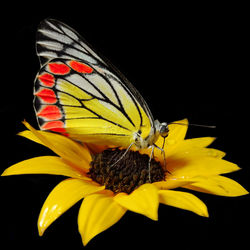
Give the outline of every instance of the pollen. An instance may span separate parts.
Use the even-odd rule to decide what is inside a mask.
[[[91,167],[88,174],[95,181],[104,186],[115,193],[124,192],[129,194],[134,190],[143,184],[150,182],[164,181],[165,177],[165,172],[159,162],[158,163],[155,159],[151,159],[150,166],[150,179],[149,176],[149,156],[145,154],[140,154],[139,152],[129,151],[124,155],[125,150],[115,149],[108,149],[94,156],[91,163]]]

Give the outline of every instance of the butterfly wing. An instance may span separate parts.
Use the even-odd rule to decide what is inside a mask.
[[[40,59],[41,64],[41,68],[35,80],[34,101],[34,105],[40,128],[44,130],[51,130],[65,134],[75,139],[100,144],[109,144],[127,147],[133,140],[133,133],[140,131],[143,138],[148,135],[153,124],[152,116],[147,105],[136,89],[133,86],[124,76],[109,63],[103,60],[76,32],[64,24],[55,20],[47,19],[41,23],[38,30],[37,43],[37,53]]]
[[[97,65],[101,62],[102,64],[106,64],[94,51],[84,38],[83,38],[74,30],[65,24],[56,20],[52,19],[46,19],[40,23],[37,31],[36,48],[37,54],[40,60],[41,65],[45,64],[49,61],[56,58],[65,58],[69,59],[82,60],[88,63],[93,65]]]

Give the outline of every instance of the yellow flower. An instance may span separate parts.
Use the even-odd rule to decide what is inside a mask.
[[[241,196],[249,193],[242,186],[233,180],[220,175],[236,171],[240,169],[237,165],[222,159],[226,155],[221,151],[208,147],[215,139],[210,137],[185,139],[186,132],[188,126],[169,124],[169,133],[164,148],[168,170],[162,175],[161,171],[164,161],[161,151],[156,149],[154,153],[154,158],[151,163],[151,172],[152,183],[148,183],[149,178],[147,172],[148,164],[143,163],[148,161],[149,157],[141,154],[150,155],[152,149],[141,150],[140,154],[129,151],[126,157],[117,164],[119,168],[112,166],[104,156],[104,152],[110,158],[120,155],[124,152],[117,149],[103,151],[107,146],[84,145],[58,134],[36,130],[25,122],[27,129],[19,134],[31,140],[44,145],[53,151],[59,156],[41,156],[19,162],[5,170],[2,176],[22,174],[48,174],[61,175],[69,177],[58,184],[48,196],[41,210],[38,221],[39,236],[43,235],[44,231],[61,215],[77,202],[83,199],[78,216],[78,226],[84,246],[95,236],[115,224],[129,210],[144,215],[153,220],[158,220],[158,207],[160,203],[191,211],[201,216],[208,217],[207,207],[199,198],[188,192],[172,190],[179,187],[222,196]],[[160,138],[156,143],[160,148],[163,144],[163,139]],[[188,125],[187,119],[178,122]],[[122,164],[127,168],[127,177],[123,169]],[[130,167],[131,162],[134,162],[134,166]],[[128,159],[134,156],[133,161]],[[138,166],[143,170],[138,171]]]

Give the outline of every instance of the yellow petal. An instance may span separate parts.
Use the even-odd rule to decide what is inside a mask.
[[[204,148],[210,145],[216,138],[214,137],[202,137],[198,138],[186,139],[184,142],[186,147],[195,147]]]
[[[83,201],[79,211],[78,220],[78,225],[79,231],[81,235],[84,246],[94,237],[98,234],[102,232],[110,227],[120,220],[127,210],[121,206],[113,200],[113,195],[108,195],[104,192],[101,194],[94,194],[86,197]]]
[[[189,157],[188,155],[182,154],[176,154],[176,155],[172,157],[167,159],[167,168],[169,172],[170,172],[172,177],[179,178],[191,178],[197,176],[201,176],[216,175],[221,174],[228,173],[239,170],[240,168],[235,164],[225,160],[209,157]]]
[[[170,146],[171,151],[167,146],[166,151],[166,155],[167,157],[171,157],[175,154],[186,154],[193,155],[197,157],[201,157],[206,156],[217,158],[223,158],[225,155],[225,153],[219,150],[211,148],[206,148],[208,145],[212,143],[215,139],[216,138],[208,137],[205,137],[201,138],[195,138],[181,141],[178,145],[177,147],[171,149],[171,147]]]
[[[86,145],[90,151],[94,154],[97,154],[102,152],[107,149],[112,147],[113,146],[105,145],[99,145],[90,143],[86,143]]]
[[[79,169],[75,169],[71,167],[67,164],[60,158],[56,156],[40,156],[42,157],[37,157],[22,161],[13,165],[5,170],[2,174],[2,176],[14,175],[27,174],[44,174],[61,175],[70,177],[75,178],[85,179],[89,179],[86,175],[84,171],[80,171]]]
[[[169,129],[169,135],[166,137],[165,144],[164,148],[165,152],[171,151],[176,148],[177,145],[184,140],[188,127],[188,120],[186,119],[182,119],[184,120],[175,121],[176,123],[180,123],[178,124],[171,124],[171,123],[168,125]],[[163,143],[164,141],[163,137],[160,136],[156,142],[155,144],[159,147],[162,148]],[[143,150],[143,152],[146,152],[148,150]]]
[[[163,137],[159,136],[159,137],[155,144],[159,147],[162,148],[162,147],[164,143],[164,149],[166,157],[167,156],[173,153],[175,149],[179,147],[179,143],[183,142],[188,128],[188,122],[187,118],[182,120],[176,121],[175,122],[180,124],[171,124],[171,123],[168,125],[169,129],[169,134],[165,141],[165,144]],[[156,158],[163,163],[163,156],[160,150],[156,149],[154,152],[155,158]],[[140,152],[146,154],[150,155],[151,153],[151,148],[147,148],[147,149],[140,150]]]
[[[174,150],[176,151],[172,151],[172,155],[168,154],[167,157],[170,158],[175,158],[175,155],[178,155],[178,158],[183,157],[189,157],[196,158],[209,157],[221,159],[226,155],[224,152],[216,149],[210,148],[206,148],[190,147],[190,148],[181,146],[183,145],[182,144],[181,142],[178,147]]]
[[[115,196],[114,199],[115,201],[125,208],[137,213],[142,214],[148,217],[153,220],[157,220],[158,218],[158,208],[159,204],[158,189],[155,185],[151,184],[144,184],[130,194],[121,193]]]
[[[208,217],[208,213],[206,205],[199,199],[195,196],[189,193],[179,191],[167,190],[159,190],[159,195],[160,203],[167,205],[173,206],[178,208],[188,210],[193,212],[201,216]]]
[[[182,146],[183,145],[185,141],[178,143],[178,146],[173,149],[169,148],[165,152],[167,163],[171,162],[172,160],[176,160],[180,158],[193,158],[191,159],[207,157],[222,159],[226,154],[223,152],[219,150],[211,148],[188,147]],[[161,163],[162,164],[164,164],[164,158],[160,150],[159,149],[155,149],[154,154],[155,159]],[[150,155],[151,151],[147,153]]]
[[[240,196],[248,194],[248,191],[241,186],[240,184],[233,180],[229,178],[222,176],[207,176],[209,177],[204,177],[198,182],[196,182],[182,187],[186,188],[191,189],[196,191],[208,193],[216,195],[227,196],[231,197]]]
[[[47,146],[40,140],[39,139],[39,138],[34,135],[31,131],[27,130],[23,131],[18,133],[19,136],[22,136],[30,140],[40,144],[44,146]],[[45,133],[47,133],[46,131]]]
[[[78,143],[65,136],[58,134],[49,132],[41,131],[36,130],[26,122],[24,122],[25,125],[30,131],[33,135],[29,137],[27,132],[26,132],[20,135],[26,136],[28,138],[37,142],[39,141],[41,142],[65,160],[68,161],[81,168],[86,168],[90,162],[91,160],[91,156],[89,152],[85,146],[81,145]],[[33,139],[36,137],[38,139]]]
[[[172,189],[184,186],[194,182],[191,178],[191,180],[189,179],[168,179],[165,181],[154,182],[153,185],[155,185],[158,189],[162,189],[164,190],[168,189]]]
[[[176,142],[182,141],[185,138],[188,127],[188,121],[187,119],[183,119],[183,120],[176,121],[171,124],[171,123],[167,126],[169,126],[169,134],[166,140],[166,141],[170,141],[174,140]],[[180,124],[177,124],[178,122]],[[176,124],[174,124],[175,122]],[[171,143],[172,145],[172,142]]]
[[[211,157],[221,159],[226,155],[226,153],[220,150],[212,148],[195,148],[196,147],[192,148],[192,149],[188,151],[187,149],[186,154],[189,154],[190,157],[191,155],[197,157]]]
[[[86,181],[78,179],[66,179],[58,184],[52,191],[47,198],[41,210],[38,221],[38,227],[39,235],[42,236],[45,230],[61,215],[81,199],[86,196],[93,193],[104,189],[104,186],[97,185],[93,182]]]

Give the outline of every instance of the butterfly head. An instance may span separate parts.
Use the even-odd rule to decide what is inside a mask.
[[[157,120],[155,120],[154,125],[155,126],[151,128],[149,135],[145,138],[144,139],[141,135],[141,131],[136,132],[134,135],[134,145],[139,149],[146,148],[153,145],[158,139],[160,135],[161,136],[165,139],[168,136],[169,130],[168,126],[166,122],[161,123]]]
[[[155,137],[157,138],[156,141],[160,135],[164,140],[163,139],[163,143],[162,148],[164,148],[165,142],[165,140],[169,133],[169,129],[167,123],[165,122],[161,123],[157,120],[156,119],[154,123],[155,129]]]
[[[164,123],[160,123],[159,128],[159,135],[163,137],[164,138],[166,138],[168,136],[169,130],[168,126],[166,122],[162,122]]]

